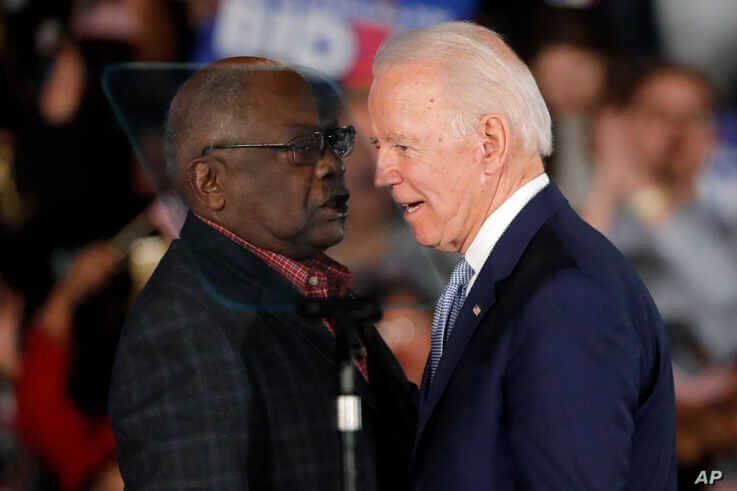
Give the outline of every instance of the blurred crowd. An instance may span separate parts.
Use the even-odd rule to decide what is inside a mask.
[[[380,298],[386,312],[378,327],[412,381],[419,383],[429,350],[432,307],[456,259],[418,247],[387,192],[373,187],[373,158],[366,101],[372,54],[385,36],[416,24],[456,18],[476,20],[500,32],[530,65],[554,118],[555,152],[546,164],[549,174],[584,218],[610,239],[635,266],[651,292],[668,327],[673,353],[678,423],[677,445],[682,489],[692,489],[697,470],[716,468],[737,477],[737,122],[737,12],[733,1],[641,0],[474,2],[352,0],[345,2],[293,0],[270,12],[263,0],[3,0],[0,15],[0,490],[122,490],[105,406],[115,344],[128,309],[178,229],[182,208],[164,190],[151,152],[133,152],[141,145],[112,110],[102,79],[107,65],[131,62],[205,62],[226,54],[245,54],[274,56],[276,47],[254,44],[250,30],[277,25],[281,17],[341,4],[332,14],[350,16],[354,42],[355,66],[337,64],[338,54],[321,66],[319,42],[307,55],[300,46],[281,43],[278,53],[303,53],[290,61],[315,65],[343,83],[360,144],[346,162],[351,211],[344,242],[327,252],[353,270],[353,289]],[[241,29],[218,27],[227,12],[240,12]],[[737,489],[737,482],[721,482],[722,489]]]

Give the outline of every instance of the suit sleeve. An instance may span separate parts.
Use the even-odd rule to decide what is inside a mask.
[[[115,362],[110,399],[111,420],[117,441],[120,467],[127,491],[160,490],[251,490],[246,472],[248,464],[248,446],[251,441],[247,426],[253,397],[244,365],[227,340],[223,331],[203,313],[193,313],[193,307],[169,303],[138,310],[144,313],[133,318],[124,329]]]
[[[507,392],[510,441],[516,465],[522,478],[521,488],[532,490],[618,490],[624,488],[629,470],[629,458],[634,425],[633,416],[638,400],[638,388],[640,376],[640,348],[633,330],[626,319],[625,313],[617,310],[604,289],[579,272],[565,271],[555,276],[534,295],[525,308],[518,325],[515,349],[510,362],[505,388]]]

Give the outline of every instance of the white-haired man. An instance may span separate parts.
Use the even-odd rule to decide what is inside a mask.
[[[552,151],[550,115],[529,70],[494,32],[469,23],[448,23],[405,33],[388,41],[377,54],[369,104],[378,156],[375,184],[390,187],[418,241],[425,246],[464,254],[434,311],[432,348],[421,388],[419,425],[411,471],[417,490],[671,490],[676,488],[673,388],[669,349],[657,308],[636,275],[612,245],[580,219],[545,174],[542,158]]]

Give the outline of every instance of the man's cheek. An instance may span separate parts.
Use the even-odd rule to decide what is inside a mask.
[[[313,213],[301,206],[297,205],[292,207],[282,215],[282,219],[287,227],[294,233],[301,233],[315,226],[316,221]]]

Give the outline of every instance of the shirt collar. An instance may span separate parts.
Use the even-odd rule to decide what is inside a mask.
[[[303,261],[298,261],[281,254],[261,248],[243,239],[234,233],[222,226],[197,214],[193,214],[200,220],[215,230],[255,255],[290,283],[305,298],[325,299],[331,297],[343,297],[347,291],[351,276],[350,271],[346,267],[322,253]]]
[[[470,290],[484,264],[498,241],[517,215],[534,196],[548,185],[550,181],[548,175],[544,172],[528,182],[518,189],[500,206],[487,217],[465,254],[464,258],[473,269],[474,273],[466,288],[466,293]]]

